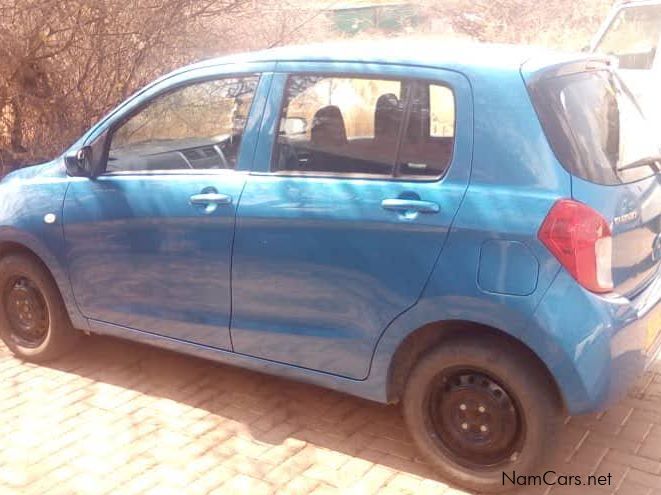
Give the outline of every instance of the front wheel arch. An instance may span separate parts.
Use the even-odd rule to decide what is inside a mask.
[[[22,359],[35,362],[44,362],[52,360],[64,354],[73,348],[80,335],[73,327],[59,288],[51,272],[45,264],[33,253],[19,249],[4,253],[0,258],[0,334],[4,342],[14,355]]]
[[[22,254],[28,256],[32,258],[40,264],[50,275],[53,280],[56,281],[55,277],[50,269],[43,261],[35,251],[22,244],[16,242],[6,241],[4,242],[0,242],[0,258],[13,254]]]
[[[12,236],[2,236],[5,238],[0,239],[0,259],[13,254],[20,254],[28,256],[33,259],[42,266],[44,270],[48,273],[58,289],[62,298],[69,317],[76,328],[86,331],[88,331],[88,326],[86,318],[78,311],[75,301],[70,283],[65,269],[50,252],[45,250],[45,247],[36,242],[32,244],[31,239],[25,238],[25,243],[15,240],[18,235]]]

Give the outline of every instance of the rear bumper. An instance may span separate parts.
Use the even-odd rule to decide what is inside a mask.
[[[661,351],[661,274],[640,294],[633,301],[622,297],[602,297],[584,290],[562,269],[535,313],[531,332],[543,332],[546,341],[540,353],[555,378],[570,414],[579,414],[599,411],[625,396],[632,385]]]

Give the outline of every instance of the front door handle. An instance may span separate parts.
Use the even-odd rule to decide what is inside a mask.
[[[201,193],[190,196],[190,203],[194,205],[200,205],[204,206],[211,205],[228,205],[232,204],[232,198],[230,195],[219,193]]]
[[[431,214],[440,212],[440,207],[437,203],[429,201],[395,198],[397,199],[386,199],[382,201],[381,205],[383,209],[404,213],[409,213],[411,212]]]

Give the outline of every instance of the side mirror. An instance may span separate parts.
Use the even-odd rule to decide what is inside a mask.
[[[68,174],[75,177],[92,177],[92,150],[91,146],[85,146],[74,153],[65,157],[65,162]]]
[[[65,164],[69,175],[76,177],[83,177],[94,178],[102,174],[106,166],[107,154],[106,147],[107,135],[104,131],[92,144],[83,147],[71,154],[65,156]]]
[[[308,124],[306,119],[301,117],[289,117],[283,119],[283,126],[280,128],[284,130],[285,135],[302,135],[306,134],[308,128]]]

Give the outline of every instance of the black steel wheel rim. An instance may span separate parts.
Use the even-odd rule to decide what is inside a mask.
[[[17,276],[11,278],[5,286],[3,292],[3,299],[5,313],[7,318],[11,337],[15,343],[23,347],[32,348],[39,347],[45,340],[48,334],[49,323],[48,308],[44,296],[35,283],[25,276]]]
[[[487,373],[478,369],[454,368],[443,372],[434,381],[428,392],[426,402],[427,426],[431,435],[438,447],[451,457],[458,464],[475,470],[496,468],[515,460],[521,448],[525,435],[525,427],[518,403],[505,387]]]

